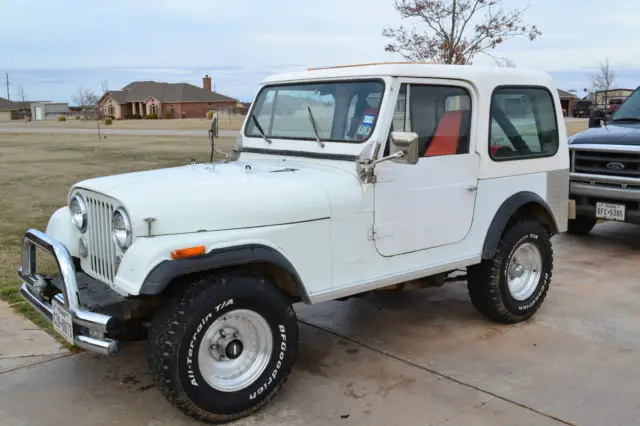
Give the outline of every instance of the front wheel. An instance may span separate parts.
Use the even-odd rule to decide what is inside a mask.
[[[267,404],[284,384],[295,360],[298,335],[298,325],[292,306],[281,292],[270,282],[244,273],[218,273],[187,283],[168,305],[156,314],[150,330],[149,365],[157,386],[170,402],[191,417],[211,423],[226,423],[252,414]]]
[[[492,320],[503,323],[517,323],[530,317],[541,307],[549,288],[553,266],[553,252],[548,231],[538,222],[525,219],[517,222],[505,231],[498,246],[495,256],[469,268],[468,273],[468,290],[472,303],[481,314]]]

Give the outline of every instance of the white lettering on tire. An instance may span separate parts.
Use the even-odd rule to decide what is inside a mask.
[[[276,378],[280,369],[282,365],[287,347],[286,330],[284,325],[279,325],[278,328],[280,333],[281,341],[280,347],[280,351],[278,355],[278,360],[273,371],[268,378],[268,380],[263,384],[254,392],[250,394],[249,399],[252,400],[266,391]]]
[[[197,387],[199,386],[194,372],[193,361],[193,357],[195,349],[196,342],[199,334],[203,329],[205,324],[210,320],[213,315],[213,312],[209,312],[199,323],[197,328],[190,341],[189,346],[188,353],[186,361],[187,369],[187,374],[191,385]],[[215,312],[219,312],[220,310],[233,304],[233,299],[228,299],[223,302],[215,307]]]

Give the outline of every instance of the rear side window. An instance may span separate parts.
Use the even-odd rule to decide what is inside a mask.
[[[489,151],[491,158],[497,161],[502,161],[554,156],[558,150],[559,136],[553,98],[548,90],[543,88],[519,87],[507,87],[496,89],[493,94],[491,104],[491,119]]]

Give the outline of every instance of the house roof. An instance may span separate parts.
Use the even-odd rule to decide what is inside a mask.
[[[109,94],[119,103],[138,102],[146,102],[151,96],[163,103],[176,102],[174,103],[187,102],[238,102],[236,99],[205,89],[186,83],[172,83],[149,81],[136,81],[125,86],[120,90],[107,91],[103,97]]]
[[[631,92],[635,89],[618,88],[614,88],[616,89],[602,90],[595,92],[598,93],[603,93],[607,92],[607,93],[611,92],[620,91],[627,91]]]
[[[559,96],[561,99],[565,99],[570,98],[568,99],[577,98],[579,97],[575,95],[575,94],[558,89]]]
[[[18,110],[29,109],[31,104],[36,101],[23,101],[25,102],[19,101],[17,102],[11,101],[5,98],[0,97],[0,110]]]

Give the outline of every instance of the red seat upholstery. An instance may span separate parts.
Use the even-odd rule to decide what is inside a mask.
[[[429,145],[424,154],[426,156],[456,155],[460,138],[460,133],[463,110],[458,110],[456,111],[448,111],[440,119],[438,127]]]

